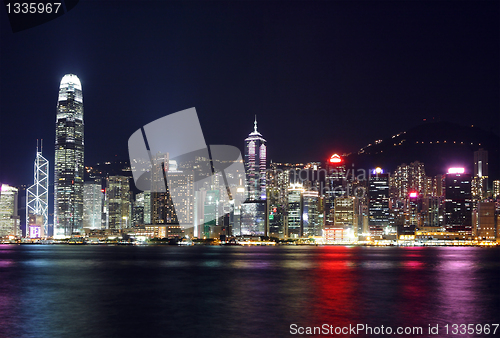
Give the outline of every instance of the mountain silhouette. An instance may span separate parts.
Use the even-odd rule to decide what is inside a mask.
[[[424,163],[427,177],[446,173],[448,168],[452,166],[464,167],[468,173],[474,174],[474,151],[482,148],[488,151],[489,173],[490,180],[500,179],[500,137],[493,133],[471,126],[464,126],[449,122],[432,122],[420,125],[386,139],[377,141],[361,149],[356,153],[349,154],[346,159],[350,166],[354,164],[354,168],[374,168],[378,166],[391,171],[395,170],[397,166],[403,163],[409,164],[410,162],[419,161]]]

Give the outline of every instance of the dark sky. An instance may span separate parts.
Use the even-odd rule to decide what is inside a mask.
[[[0,11],[1,38],[0,63],[0,181],[12,184],[32,184],[32,170],[37,138],[44,138],[44,155],[50,160],[52,176],[53,164],[56,105],[59,82],[65,73],[75,73],[82,80],[85,114],[85,163],[89,165],[95,162],[128,158],[127,142],[130,135],[143,125],[168,114],[196,106],[207,144],[229,144],[243,148],[243,139],[252,131],[254,115],[258,118],[259,130],[268,141],[268,158],[278,161],[305,161],[322,160],[333,151],[346,152],[354,151],[376,139],[385,138],[421,123],[424,118],[446,120],[498,131],[500,110],[499,79],[499,23],[500,1],[379,1],[281,2],[251,1],[231,2],[83,1],[62,17],[28,30],[12,34],[5,10]]]

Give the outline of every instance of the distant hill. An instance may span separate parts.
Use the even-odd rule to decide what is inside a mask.
[[[409,163],[417,160],[424,163],[427,175],[432,176],[445,173],[450,166],[464,166],[468,172],[473,173],[474,151],[482,148],[488,151],[489,161],[489,173],[490,179],[500,179],[500,137],[492,132],[488,132],[476,127],[467,127],[448,122],[435,122],[423,124],[406,131],[383,140],[379,140],[363,148],[357,153],[353,153],[347,156],[347,162],[354,164],[355,168],[373,168],[377,166],[383,167],[387,170],[393,171],[399,165],[403,163]]]

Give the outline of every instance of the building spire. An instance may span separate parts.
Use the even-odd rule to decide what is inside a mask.
[[[258,133],[257,132],[257,121],[256,116],[255,114],[254,128],[254,132]]]

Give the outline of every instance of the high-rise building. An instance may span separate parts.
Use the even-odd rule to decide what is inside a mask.
[[[151,218],[152,212],[152,195],[151,191],[147,190],[148,191],[144,191],[144,214],[143,218],[144,224],[152,224]]]
[[[107,228],[110,229],[123,229],[131,227],[131,197],[130,192],[129,177],[123,176],[109,176],[106,180],[106,184]]]
[[[240,235],[246,235],[263,236],[268,234],[267,225],[267,220],[266,185],[266,169],[267,165],[266,158],[267,154],[266,145],[266,141],[257,130],[257,122],[255,118],[254,129],[245,140],[245,166],[247,181],[247,201],[241,205],[240,222]]]
[[[141,191],[141,193],[136,194],[135,201],[133,204],[132,213],[132,225],[135,226],[143,225],[145,224],[144,219],[144,197],[145,193]]]
[[[500,199],[500,180],[497,180],[493,181],[493,198],[496,199]]]
[[[164,179],[168,173],[169,167],[169,154],[158,153],[152,160],[151,179],[152,190],[151,197],[151,224],[178,224],[178,221],[173,202],[170,193],[169,188]]]
[[[496,239],[495,210],[495,202],[485,201],[477,203],[477,208],[474,213],[474,217],[475,232],[477,239],[482,240],[486,240],[493,241]]]
[[[13,236],[19,236],[20,234],[18,210],[18,189],[14,187],[10,186],[6,184],[2,184],[0,192],[0,237]]]
[[[474,174],[473,195],[479,200],[486,198],[488,187],[488,151],[481,148],[474,152]]]
[[[168,175],[168,188],[173,197],[175,213],[180,226],[184,229],[193,227],[194,221],[194,172],[191,170],[178,171],[174,166],[170,165],[167,175]]]
[[[389,174],[384,173],[381,168],[376,168],[373,172],[369,179],[368,196],[369,201],[368,205],[369,213],[369,220],[370,236],[381,236],[389,225]]]
[[[54,177],[54,237],[69,236],[75,233],[81,233],[83,229],[83,194],[84,172],[84,132],[82,87],[79,78],[72,74],[67,74],[62,79],[60,84],[57,108]]]
[[[298,238],[303,236],[302,219],[302,194],[304,190],[303,186],[299,183],[291,184],[288,190],[288,201],[286,221],[286,226],[289,238]]]
[[[41,148],[39,152],[38,143],[37,145],[36,155],[34,163],[34,183],[26,190],[26,237],[29,237],[30,232],[29,227],[31,222],[32,224],[34,219],[36,223],[42,223],[40,224],[33,224],[33,226],[39,226],[38,232],[40,237],[48,236],[48,202],[49,162],[42,155]],[[36,216],[40,216],[41,218],[37,218]]]
[[[334,228],[338,229],[342,229],[344,234],[343,238],[353,241],[358,239],[358,222],[359,212],[358,199],[355,197],[339,197],[335,199],[334,212]]]
[[[443,225],[447,231],[452,232],[460,233],[464,235],[466,239],[472,236],[472,204],[471,181],[471,175],[466,173],[465,172],[464,168],[450,168],[447,174],[443,176],[444,184],[444,214]]]
[[[84,212],[83,217],[83,227],[91,229],[101,229],[102,227],[103,200],[104,196],[101,184],[101,180],[96,178],[92,181],[86,182],[84,184],[84,200],[83,208]]]
[[[203,237],[209,238],[213,228],[219,225],[219,216],[221,215],[220,208],[220,199],[219,190],[211,190],[206,193],[204,205],[204,218]]]
[[[267,168],[266,159],[267,154],[266,147],[266,141],[257,130],[257,121],[255,118],[254,129],[245,140],[245,166],[247,178],[247,184],[248,200],[252,201],[255,200],[266,200],[266,166]]]
[[[319,213],[321,200],[317,191],[306,190],[302,194],[302,225],[303,237],[316,236],[321,236],[323,228],[323,212]]]

